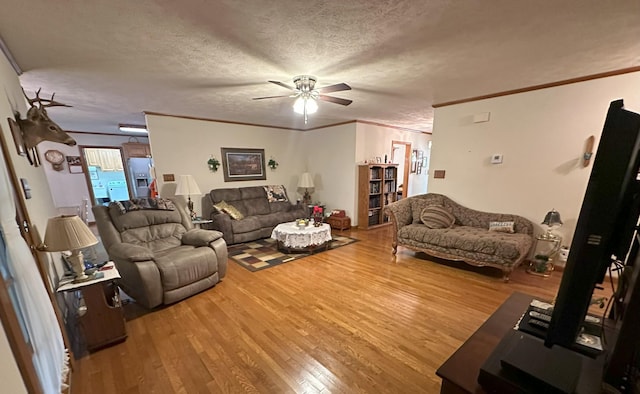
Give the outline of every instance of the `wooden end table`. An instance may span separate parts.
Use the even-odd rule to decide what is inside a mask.
[[[114,281],[121,277],[113,262],[108,262],[99,272],[103,273],[104,277],[77,283],[71,282],[58,287],[57,292],[81,291],[86,307],[86,312],[80,314],[78,318],[82,334],[85,340],[87,349],[93,351],[112,344],[124,341],[127,336],[124,316],[119,297],[118,288]]]

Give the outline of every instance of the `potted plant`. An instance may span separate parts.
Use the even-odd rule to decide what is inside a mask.
[[[273,170],[275,170],[279,164],[274,158],[270,158],[268,162],[268,166]]]
[[[220,162],[215,158],[212,156],[211,156],[207,163],[211,172],[216,172],[219,166],[220,166]]]
[[[553,270],[553,266],[550,261],[550,256],[543,254],[536,254],[531,262],[527,271],[530,273],[542,276],[548,277]]]

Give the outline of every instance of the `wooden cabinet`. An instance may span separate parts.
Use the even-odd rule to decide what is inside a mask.
[[[128,142],[130,143],[123,143],[124,154],[126,158],[146,158],[151,157],[151,152],[150,145],[142,143]]]
[[[398,168],[398,164],[368,164],[364,165],[360,165],[358,171],[358,229],[368,229],[383,225],[390,224],[389,219],[383,213],[383,208],[398,199],[397,182]]]
[[[100,271],[103,277],[78,283],[70,282],[60,286],[58,292],[68,292],[73,296],[67,298],[67,307],[73,312],[75,324],[79,329],[72,332],[70,336],[74,342],[74,352],[77,356],[84,353],[83,346],[86,350],[93,351],[123,341],[127,338],[125,320],[117,286],[114,281],[121,277],[112,261],[105,265],[104,271]]]
[[[114,343],[117,343],[125,340],[127,336],[124,317],[119,298],[118,287],[112,282],[103,282],[94,284],[81,289],[87,309],[85,314],[79,318],[80,325],[86,344],[88,350],[93,351]]]

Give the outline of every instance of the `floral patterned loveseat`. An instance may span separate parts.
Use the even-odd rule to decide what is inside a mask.
[[[429,193],[400,200],[387,206],[384,211],[390,218],[393,224],[393,253],[396,254],[398,245],[417,251],[421,251],[433,256],[449,260],[462,261],[475,266],[489,266],[499,268],[503,271],[504,280],[508,282],[510,273],[526,258],[533,244],[533,224],[529,220],[518,215],[482,212],[465,207],[440,194]],[[455,220],[452,226],[447,228],[430,228],[423,224],[421,217],[424,209],[433,206],[443,207],[454,216]],[[508,223],[512,225],[513,233],[488,230],[496,223]]]

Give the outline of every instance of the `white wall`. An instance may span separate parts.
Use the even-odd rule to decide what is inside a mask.
[[[348,215],[352,217],[353,225],[357,225],[357,163],[367,158],[387,155],[391,158],[392,139],[412,142],[412,148],[426,151],[430,135],[398,130],[393,128],[357,122],[307,131],[300,131],[153,115],[147,115],[147,125],[150,132],[149,137],[159,183],[160,194],[165,197],[174,197],[175,182],[162,182],[162,174],[190,174],[194,176],[202,193],[206,193],[215,188],[230,188],[270,184],[284,184],[292,200],[300,198],[305,190],[297,190],[298,177],[304,172],[310,172],[314,179],[313,201],[323,203],[327,209],[345,209]],[[211,155],[221,161],[220,147],[253,148],[265,149],[266,158],[274,157],[279,164],[275,171],[267,169],[267,181],[224,182],[222,167],[215,174],[209,171],[207,163]],[[426,190],[427,174],[417,175],[412,174],[410,181],[415,194]],[[201,214],[201,198],[192,196],[196,212]]]
[[[42,163],[53,199],[55,208],[75,206],[80,205],[83,199],[88,199],[90,207],[92,204],[89,190],[84,173],[70,173],[65,161],[62,171],[55,171],[50,163],[43,159]],[[123,143],[130,142],[131,138],[127,136],[107,135],[84,133],[69,133],[78,143],[74,146],[68,146],[63,144],[45,141],[38,145],[39,151],[43,154],[50,149],[54,149],[61,152],[66,156],[81,156],[79,145],[98,147],[121,147]],[[148,138],[144,137],[136,137],[137,141],[134,142],[148,143]],[[88,221],[94,222],[93,212],[89,208]]]
[[[164,197],[174,197],[176,182],[166,183],[162,181],[162,174],[184,175],[189,174],[193,175],[202,193],[218,188],[231,188],[275,184],[283,184],[287,189],[289,198],[295,202],[298,196],[296,192],[298,179],[301,173],[307,169],[306,153],[311,148],[302,142],[302,132],[290,130],[188,119],[167,116],[147,115],[146,120],[150,133],[149,137],[157,175],[160,195]],[[207,163],[211,155],[222,161],[220,147],[241,148],[255,148],[264,149],[266,163],[272,156],[279,164],[276,170],[266,169],[267,180],[259,181],[246,181],[224,182],[222,166],[215,172],[210,172]],[[201,214],[201,196],[192,196],[196,213]]]
[[[308,168],[314,179],[314,190],[312,196],[313,201],[323,203],[327,211],[335,209],[344,209],[347,215],[355,220],[357,211],[356,200],[356,161],[355,157],[356,141],[355,122],[343,125],[302,132],[304,145],[310,148],[305,151]]]
[[[564,223],[558,232],[562,234],[566,245],[571,241],[591,169],[582,167],[581,161],[586,140],[592,134],[598,142],[610,101],[624,98],[626,108],[640,113],[640,73],[633,73],[540,90],[439,108],[435,109],[431,170],[447,170],[445,179],[431,179],[429,191],[447,195],[463,205],[481,210],[519,214],[539,224],[548,210],[554,208],[560,212]],[[473,123],[473,115],[490,111],[490,122]],[[504,154],[503,164],[490,164],[490,156],[497,153]]]

